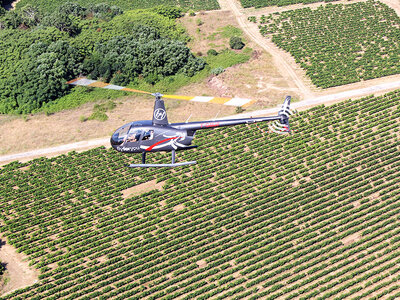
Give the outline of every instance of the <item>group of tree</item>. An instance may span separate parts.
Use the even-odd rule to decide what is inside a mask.
[[[173,7],[159,6],[151,9],[122,12],[120,8],[102,3],[87,8],[75,3],[67,2],[51,13],[46,13],[33,6],[29,5],[19,10],[4,13],[0,18],[0,113],[28,113],[39,109],[43,104],[54,100],[68,93],[70,88],[65,82],[81,74],[120,84],[127,84],[141,78],[152,84],[166,76],[182,73],[190,77],[205,66],[203,59],[195,58],[186,45],[188,38],[183,27],[176,22],[176,18],[182,16],[182,9]]]

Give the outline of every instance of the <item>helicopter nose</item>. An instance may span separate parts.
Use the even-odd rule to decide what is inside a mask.
[[[111,137],[110,140],[111,145],[113,146],[117,146],[122,144],[123,142],[123,138],[121,138],[117,130]]]

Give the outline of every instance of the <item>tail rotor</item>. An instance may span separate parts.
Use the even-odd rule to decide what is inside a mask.
[[[289,133],[291,134],[291,128],[290,130],[289,120],[290,116],[294,114],[296,112],[291,111],[290,108],[291,96],[286,96],[286,97],[282,106],[278,113],[278,115],[280,118],[280,120],[270,123],[269,128],[270,131],[280,134],[284,134]]]

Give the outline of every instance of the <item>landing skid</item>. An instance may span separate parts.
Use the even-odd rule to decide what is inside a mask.
[[[189,165],[195,164],[197,163],[196,161],[192,161],[179,163],[175,163],[175,150],[172,150],[172,155],[171,164],[147,164],[145,163],[146,157],[146,152],[142,152],[142,164],[131,164],[127,166],[133,168],[138,167],[142,167],[146,168],[151,167],[175,167]]]
[[[149,167],[175,167],[189,165],[195,164],[198,162],[194,161],[190,161],[188,162],[177,163],[169,164],[132,164],[127,167],[129,167],[133,168],[138,167],[148,168]]]

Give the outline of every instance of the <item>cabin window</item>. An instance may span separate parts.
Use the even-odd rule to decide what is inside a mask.
[[[127,142],[135,142],[139,141],[142,133],[142,130],[138,129],[133,129],[135,128],[131,129],[129,133],[127,138]]]
[[[154,130],[147,130],[149,131],[144,132],[142,139],[143,140],[152,140],[154,136]]]

